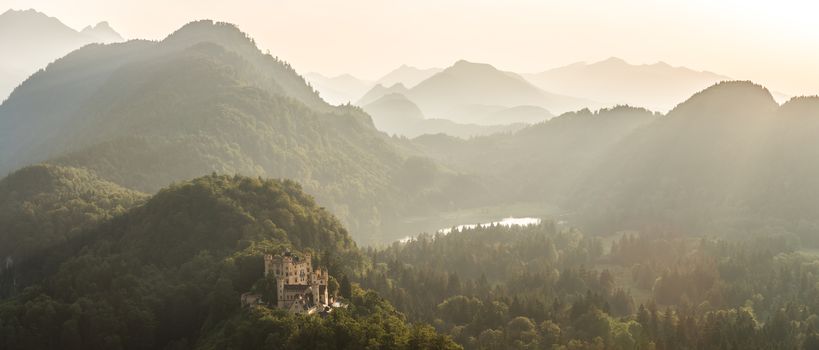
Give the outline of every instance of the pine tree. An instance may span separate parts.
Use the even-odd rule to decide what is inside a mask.
[[[341,280],[340,286],[339,289],[341,296],[348,300],[352,298],[352,288],[351,283],[346,275],[344,275]]]

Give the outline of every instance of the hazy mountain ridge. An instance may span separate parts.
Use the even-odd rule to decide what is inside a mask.
[[[0,100],[5,100],[12,90],[32,74],[46,66],[50,62],[74,50],[91,43],[110,43],[124,40],[107,22],[101,22],[94,26],[89,26],[79,32],[65,25],[57,19],[33,10],[18,11],[14,10],[8,10],[0,15],[0,50],[4,52],[11,52],[15,54],[6,54],[0,64]]]
[[[819,221],[819,214],[806,202],[819,194],[819,181],[815,181],[817,172],[810,159],[817,159],[815,138],[796,136],[815,134],[819,129],[794,123],[797,118],[784,118],[780,115],[790,107],[778,105],[766,88],[748,82],[723,82],[696,94],[650,126],[641,130],[613,150],[595,171],[590,173],[570,198],[571,205],[586,210],[578,216],[591,220],[594,230],[612,230],[657,224],[685,232],[728,235],[754,232],[764,225],[776,222],[786,230],[803,230]],[[802,236],[809,231],[799,231]]]
[[[812,240],[812,229],[819,226],[819,213],[810,202],[819,196],[819,170],[813,160],[818,159],[816,136],[819,132],[818,112],[819,100],[815,97],[798,97],[780,106],[767,89],[749,82],[731,81],[717,84],[695,94],[665,115],[630,107],[568,113],[509,135],[496,135],[467,141],[431,135],[413,140],[420,151],[465,172],[477,174],[499,192],[496,199],[510,203],[539,200],[558,204],[575,224],[597,234],[651,227],[663,227],[688,234],[741,235],[772,225],[799,235],[803,240]]]
[[[561,115],[544,122],[532,125],[514,133],[487,136],[465,141],[437,136],[425,136],[414,140],[424,153],[463,171],[478,174],[493,185],[499,202],[532,201],[536,202],[559,203],[564,199],[566,189],[574,187],[579,177],[585,176],[598,162],[602,161],[610,148],[630,137],[633,132],[649,125],[660,117],[645,109],[622,106],[593,112],[586,109]]]
[[[396,84],[389,87],[379,84],[375,86],[357,102],[377,119],[394,120],[393,115],[401,115],[401,110],[390,111],[387,103],[377,101],[387,95],[400,94],[408,101],[403,103],[412,102],[429,122],[416,122],[411,124],[384,124],[387,132],[412,137],[427,133],[431,134],[442,133],[462,137],[485,135],[497,132],[508,132],[520,129],[524,123],[540,122],[553,117],[549,109],[566,110],[596,105],[595,103],[553,94],[540,90],[515,73],[500,71],[487,64],[473,63],[462,60],[409,88],[402,84]]]
[[[554,115],[547,109],[537,106],[532,106],[522,105],[491,112],[486,115],[483,124],[493,124],[518,123],[522,122],[532,124],[543,122],[554,117]]]
[[[377,84],[368,91],[358,100],[356,104],[360,106],[365,106],[374,102],[384,96],[397,93],[405,96],[409,90],[404,84],[400,83],[395,83],[395,84],[388,86],[381,84]]]
[[[523,75],[526,79],[543,89],[569,95],[582,97],[608,104],[629,104],[662,111],[669,110],[675,105],[698,91],[721,81],[733,80],[729,77],[706,71],[697,71],[684,67],[673,67],[663,62],[652,64],[632,65],[621,59],[613,57],[603,61],[592,63],[580,62],[538,73]]]
[[[469,105],[492,105],[508,107],[513,107],[521,105],[535,105],[557,111],[564,111],[588,107],[589,101],[544,92],[527,82],[523,78],[512,73],[500,71],[488,64],[474,63],[461,60],[441,72],[436,74],[413,87],[407,93],[407,97],[414,101],[428,116],[436,118],[446,118],[457,122],[469,121],[470,115],[460,115],[460,109]]]
[[[502,120],[505,116],[495,116],[500,121],[494,125],[484,125],[457,123],[447,119],[426,118],[418,106],[400,93],[391,93],[381,97],[375,101],[362,107],[373,119],[375,126],[380,130],[390,134],[400,135],[411,138],[426,134],[435,134],[442,133],[453,136],[464,138],[489,135],[496,133],[518,131],[527,125],[516,121],[519,115],[512,115],[513,120]]]
[[[305,77],[312,87],[319,92],[322,98],[330,104],[337,105],[348,103],[352,103],[360,99],[373,86],[372,82],[360,79],[348,74],[343,74],[338,76],[330,77],[325,76],[319,73],[312,72],[306,74]]]
[[[438,73],[443,70],[440,68],[425,68],[427,69],[413,67],[404,64],[386,74],[375,81],[375,84],[380,84],[386,86],[392,86],[396,84],[402,84],[407,87],[413,87],[421,82]]]
[[[348,103],[355,103],[360,106],[371,103],[383,95],[379,90],[389,86],[392,92],[404,92],[398,89],[392,90],[398,86],[413,86],[442,70],[437,68],[421,69],[405,65],[401,65],[380,78],[373,80],[361,79],[348,74],[329,77],[320,73],[312,72],[305,75],[310,84],[316,89],[327,102],[336,105]]]

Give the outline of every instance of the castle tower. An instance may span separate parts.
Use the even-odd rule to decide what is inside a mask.
[[[317,279],[312,279],[311,277],[311,284],[310,282],[311,288],[311,292],[313,296],[314,303],[321,305],[325,303],[320,293],[320,287]]]
[[[285,296],[284,289],[285,281],[284,277],[280,276],[277,276],[277,299],[278,299],[276,304],[278,308],[284,308],[285,306]]]
[[[273,270],[273,256],[270,254],[266,254],[264,257],[264,276],[268,276]]]

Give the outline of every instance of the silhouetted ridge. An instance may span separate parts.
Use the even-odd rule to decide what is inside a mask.
[[[374,102],[380,98],[388,94],[395,93],[405,94],[409,91],[404,84],[400,83],[396,83],[388,87],[387,87],[382,84],[377,84],[372,88],[363,96],[359,100],[357,103],[360,106],[365,106],[369,104]]]
[[[803,117],[801,118],[808,117],[819,118],[819,96],[813,95],[815,96],[801,96],[792,98],[781,106],[778,112],[781,116]]]
[[[186,24],[166,37],[162,42],[166,44],[176,44],[183,43],[189,45],[205,41],[212,42],[228,46],[234,48],[241,45],[249,49],[258,49],[253,39],[233,24],[224,22],[215,22],[211,20],[200,20]]]
[[[497,69],[490,64],[482,63],[475,63],[464,60],[458,60],[450,67],[444,70],[444,72],[455,72],[463,74],[470,74],[483,71],[496,71]]]
[[[749,81],[723,81],[695,94],[690,98],[676,107],[667,114],[671,116],[679,115],[714,116],[726,118],[733,116],[740,117],[747,114],[760,115],[769,113],[777,109],[778,105],[767,88]]]
[[[616,57],[609,57],[608,59],[595,63],[598,64],[619,65],[628,65],[628,63],[624,60],[620,58]]]
[[[104,21],[100,22],[94,26],[88,26],[84,28],[81,32],[83,34],[89,35],[100,41],[105,42],[112,40],[121,41],[123,40],[122,36],[113,29],[108,22]]]

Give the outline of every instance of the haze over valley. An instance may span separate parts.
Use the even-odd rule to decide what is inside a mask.
[[[58,2],[40,1],[44,11],[9,9],[0,16],[0,95],[0,342],[3,349],[819,349],[819,99],[803,76],[749,81],[740,69],[713,73],[692,56],[709,54],[708,48],[671,35],[667,40],[688,46],[690,55],[676,54],[681,65],[664,63],[670,49],[633,38],[608,47],[569,25],[559,34],[577,42],[573,57],[549,24],[532,16],[547,8],[560,13],[583,5],[509,3],[509,8],[458,2],[400,4],[402,16],[363,0],[317,8],[302,4],[200,4],[180,13],[152,2],[113,4],[84,0],[70,16]],[[333,26],[340,17],[359,18],[364,11],[390,38],[385,42],[380,33],[360,32],[332,54],[317,55],[330,44],[314,37],[314,31],[350,33],[359,25]],[[634,26],[667,34],[669,29],[650,25],[666,10],[634,11]],[[449,40],[466,26],[483,34],[483,24],[506,28],[479,40]],[[540,56],[536,46],[562,58],[510,65],[516,51]],[[601,22],[597,34],[615,40],[625,25]],[[109,14],[81,31],[70,27],[94,14]],[[421,14],[430,28],[396,29]],[[451,7],[482,20],[474,23],[446,15]],[[242,21],[221,21],[198,16],[211,10]],[[411,54],[402,47],[423,44],[439,48]],[[293,37],[307,53],[287,57]],[[790,62],[769,62],[756,68],[771,72]],[[812,52],[791,50],[795,67]],[[295,21],[310,23],[287,31],[271,29]],[[588,60],[591,42],[597,43],[599,59]],[[551,35],[550,46],[531,38],[535,35]],[[731,30],[713,27],[715,41]],[[169,17],[183,20],[164,33]],[[709,5],[691,3],[685,10],[707,9]],[[644,61],[617,58],[618,51]],[[458,47],[464,56],[444,55]],[[735,25],[754,31],[737,17]],[[501,51],[496,36],[506,37]],[[520,23],[506,21],[511,12]]]

